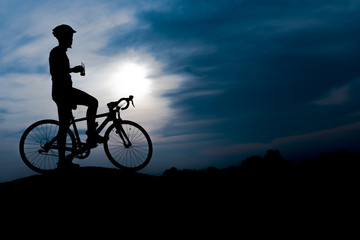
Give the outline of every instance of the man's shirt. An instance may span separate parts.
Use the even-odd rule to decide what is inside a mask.
[[[60,100],[66,98],[67,93],[71,93],[72,83],[70,72],[70,65],[69,60],[66,54],[67,49],[57,46],[51,50],[49,58],[50,72],[52,79],[53,84],[52,85],[52,96],[55,101]]]

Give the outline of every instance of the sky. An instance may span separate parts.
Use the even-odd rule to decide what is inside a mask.
[[[57,119],[57,108],[51,98],[51,78],[48,65],[49,51],[58,44],[51,32],[54,27],[61,24],[68,24],[76,30],[72,47],[67,53],[72,67],[84,62],[86,66],[86,77],[72,74],[74,87],[84,90],[99,100],[99,113],[106,112],[106,103],[133,94],[136,108],[130,108],[122,113],[123,118],[138,122],[150,133],[154,146],[154,155],[148,166],[140,172],[158,175],[172,167],[180,169],[200,169],[212,166],[219,168],[238,165],[247,157],[254,155],[264,155],[268,149],[279,149],[285,159],[296,160],[338,150],[358,151],[360,136],[360,69],[359,65],[360,49],[360,2],[348,0],[272,0],[170,0],[166,1],[144,0],[118,1],[90,0],[37,1],[0,0],[0,182],[35,174],[24,165],[19,154],[18,145],[22,132],[33,122],[48,118]],[[90,158],[76,162],[83,166],[97,166],[112,167],[101,146],[91,152]],[[78,117],[84,116],[86,109],[80,106],[74,115]]]

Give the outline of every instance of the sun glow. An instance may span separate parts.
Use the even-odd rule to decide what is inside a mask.
[[[125,63],[120,65],[116,70],[112,77],[112,89],[118,92],[136,96],[137,99],[142,98],[149,94],[150,90],[150,79],[147,78],[148,71],[145,67],[135,63]]]

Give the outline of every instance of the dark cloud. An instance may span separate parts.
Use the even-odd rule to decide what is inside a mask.
[[[358,111],[359,99],[351,98],[340,106],[324,107],[313,104],[334,89],[342,87],[356,80],[360,75],[358,63],[360,35],[358,29],[360,18],[358,5],[353,1],[262,1],[174,1],[167,10],[142,12],[137,15],[139,23],[134,29],[125,29],[126,33],[120,38],[113,39],[114,46],[131,47],[144,47],[165,64],[167,72],[192,76],[175,92],[169,93],[166,97],[171,97],[174,108],[182,109],[183,115],[176,121],[184,121],[223,118],[223,124],[210,126],[182,129],[183,132],[201,132],[213,131],[235,142],[268,141],[277,137],[299,134],[337,126],[359,120],[349,118],[345,121],[343,116]],[[200,91],[206,91],[210,94],[195,94]],[[238,131],[241,135],[233,134]]]

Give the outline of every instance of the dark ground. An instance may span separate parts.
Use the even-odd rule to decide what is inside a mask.
[[[359,209],[358,195],[360,178],[359,169],[360,157],[359,153],[343,152],[324,154],[315,159],[304,160],[296,163],[283,159],[278,151],[269,150],[264,157],[255,156],[247,158],[239,167],[231,167],[223,169],[210,168],[202,170],[178,170],[174,168],[165,171],[161,177],[97,167],[85,167],[69,171],[56,171],[50,174],[40,174],[0,184],[2,210],[34,216],[63,217],[72,220],[79,218],[86,221],[96,216],[96,222],[111,218],[130,219],[141,226],[145,220],[150,224],[155,224],[156,218],[164,224],[169,224],[173,221],[185,221],[181,224],[194,226],[204,221],[211,225],[226,223],[227,227],[245,222],[253,224],[273,223],[298,227],[306,225],[316,226],[321,223],[328,222],[337,223],[349,221],[348,226],[356,222],[348,220],[354,217],[358,218],[356,209]]]
[[[164,196],[191,197],[195,199],[200,198],[220,198],[243,199],[252,196],[266,199],[287,197],[294,200],[304,197],[321,197],[332,194],[351,195],[358,186],[360,176],[359,172],[360,154],[348,152],[336,152],[329,154],[323,154],[318,158],[305,160],[295,163],[282,158],[279,151],[269,150],[264,157],[254,156],[248,158],[242,162],[241,166],[218,169],[211,167],[201,170],[179,170],[172,168],[165,171],[162,176],[154,176],[131,172],[125,172],[117,169],[94,167],[83,167],[78,169],[57,171],[49,174],[40,174],[0,184],[0,188],[3,193],[13,193],[3,196],[3,200],[15,197],[25,197],[31,195],[34,199],[38,196],[47,195],[45,196],[62,197],[68,195],[81,198],[94,198],[103,199],[107,197],[120,197],[126,199],[135,196],[151,196],[151,199],[163,198]]]
[[[258,195],[274,193],[278,195],[301,194],[307,195],[314,194],[319,196],[323,193],[346,191],[358,185],[360,177],[360,154],[351,152],[335,152],[328,154],[322,154],[316,159],[305,159],[296,163],[282,158],[279,151],[269,150],[264,157],[254,156],[248,158],[242,162],[241,166],[222,169],[211,167],[201,170],[180,170],[173,168],[166,170],[162,176],[155,176],[133,172],[127,172],[112,168],[90,167],[85,167],[69,170],[60,170],[47,174],[40,174],[0,184],[1,192],[12,192],[16,195],[29,194],[34,195],[35,192],[40,195],[45,194],[62,195],[71,194],[83,196],[100,193],[107,195],[130,194],[134,195],[151,194],[153,198],[158,196],[152,193],[157,193],[159,197],[167,194],[192,195],[198,197],[215,194],[220,196],[225,195],[238,195],[251,193]]]

